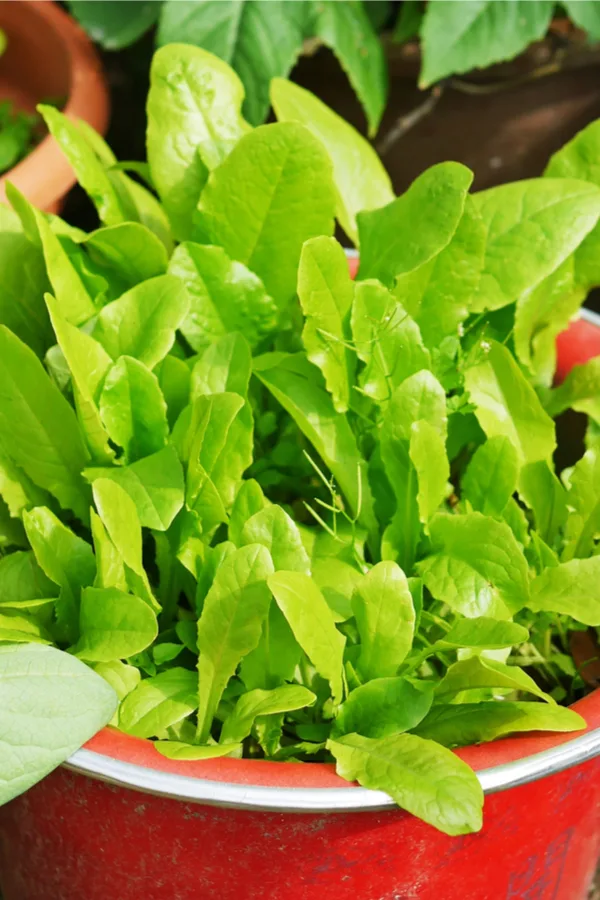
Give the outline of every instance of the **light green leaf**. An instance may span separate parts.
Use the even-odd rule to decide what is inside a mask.
[[[464,834],[480,830],[482,823],[483,792],[474,772],[466,763],[434,742],[410,734],[399,734],[377,739],[352,734],[335,740],[329,740],[327,746],[335,757],[337,773],[350,781],[357,781],[365,787],[387,792],[400,807],[417,816],[447,834],[454,835]]]
[[[258,483],[253,478],[243,482],[236,495],[229,519],[228,528],[229,538],[238,548],[242,545],[242,532],[246,522],[253,516],[266,507],[268,503]]]
[[[24,601],[54,597],[57,593],[56,588],[52,581],[47,578],[32,552],[23,552],[17,551],[0,558],[0,607],[8,608]]]
[[[29,509],[34,506],[46,505],[49,495],[34,485],[22,469],[16,466],[9,457],[0,451],[0,495],[7,507],[10,515],[15,518],[20,518],[23,509]]]
[[[429,712],[433,699],[433,684],[424,682],[412,682],[404,678],[388,677],[373,679],[353,690],[346,701],[340,707],[333,726],[333,736],[355,733],[372,738],[382,738],[414,729]]]
[[[491,741],[508,734],[535,731],[569,732],[585,728],[585,721],[575,710],[539,702],[514,702],[504,701],[486,701],[469,704],[452,704],[435,706],[416,730],[419,735],[448,747]]]
[[[418,485],[417,502],[419,510],[419,517],[427,533],[429,520],[446,497],[450,470],[446,449],[446,428],[437,427],[425,420],[420,420],[412,424],[409,447],[409,456],[417,473]]]
[[[356,221],[357,213],[386,205],[394,199],[394,193],[389,176],[372,146],[353,127],[310,92],[289,81],[275,77],[271,83],[271,100],[279,121],[295,121],[305,126],[323,143],[331,158],[337,196],[336,215],[346,234],[356,243],[358,236]]]
[[[138,685],[126,698],[121,705],[119,715],[119,727],[124,731],[137,737],[148,738],[156,736],[194,712],[198,705],[198,683],[196,673],[182,668],[173,668],[153,677],[142,680]]]
[[[138,40],[157,20],[161,6],[153,0],[120,0],[116,3],[112,0],[95,0],[94,5],[82,0],[68,0],[68,8],[92,39],[107,50],[118,50],[126,47]]]
[[[172,428],[180,414],[189,403],[190,395],[191,374],[189,368],[185,362],[169,353],[155,369],[155,373],[158,377],[160,389],[167,404],[168,425]]]
[[[287,76],[300,53],[307,23],[308,4],[304,2],[287,3],[280,0],[269,0],[268,6],[261,0],[209,0],[200,4],[191,0],[167,0],[163,7],[158,37],[159,44],[183,41],[200,46],[224,60],[238,73],[244,85],[246,96],[243,106],[244,114],[252,124],[260,124],[266,117],[269,105],[268,84],[274,76]],[[237,110],[243,96],[240,84],[239,95],[235,99]],[[217,112],[221,112],[220,107],[215,104]]]
[[[29,643],[50,644],[53,642],[50,634],[32,617],[26,614],[29,610],[25,610],[25,615],[17,615],[14,610],[10,610],[7,614],[0,614],[0,641],[3,642],[28,644]]]
[[[376,133],[384,110],[388,92],[388,77],[386,60],[382,45],[370,22],[363,4],[354,0],[340,3],[335,0],[322,0],[316,7],[316,16],[314,26],[317,35],[334,53],[338,59],[366,112],[370,138]]]
[[[164,275],[143,282],[127,292],[123,296],[104,307],[99,314],[92,334],[104,347],[113,359],[126,355],[135,357],[151,369],[170,351],[175,338],[175,332],[184,320],[189,308],[189,299],[185,288],[180,281],[171,275]]]
[[[257,646],[260,638],[262,626],[268,614],[271,598],[266,580],[273,571],[273,565],[267,550],[259,545],[249,545],[231,553],[218,568],[212,585],[205,598],[202,614],[198,622],[200,705],[198,715],[198,735],[200,742],[205,742],[209,736],[213,718],[226,685],[244,656]]]
[[[466,319],[482,271],[485,248],[485,228],[475,208],[473,198],[467,194],[462,217],[450,242],[428,261],[414,269],[397,276],[393,291],[394,295],[416,322],[420,329],[424,343],[430,349],[438,348],[444,338],[458,335],[460,325]]]
[[[51,294],[46,294],[46,303],[58,343],[71,372],[76,409],[87,446],[94,462],[98,464],[109,464],[114,458],[114,452],[109,445],[109,435],[103,424],[97,404],[105,377],[111,365],[111,359],[100,344],[87,334],[68,322],[61,314],[59,305]]]
[[[393,41],[402,44],[417,36],[420,28],[423,16],[423,9],[420,0],[404,0],[401,6],[396,22],[393,33]]]
[[[239,698],[233,710],[224,722],[220,738],[220,744],[241,743],[250,733],[257,717],[267,715],[283,713],[312,706],[317,699],[315,694],[303,686],[297,685],[284,685],[269,691],[261,690],[250,691]]]
[[[558,566],[554,566],[546,569],[531,582],[531,596],[526,606],[537,612],[551,612],[568,616],[585,625],[594,626],[600,625],[600,555],[585,559],[573,559]]]
[[[335,199],[331,162],[323,145],[305,128],[297,123],[285,122],[260,127],[242,138],[222,165],[211,174],[200,199],[198,220],[203,242],[220,245],[230,257],[243,263],[260,277],[267,291],[281,309],[285,308],[295,293],[297,268],[303,243],[311,237],[332,234]],[[240,183],[245,185],[245,191],[238,190]]]
[[[490,650],[507,648],[522,643],[528,639],[529,634],[526,628],[510,621],[500,621],[487,617],[475,617],[456,621],[445,635],[435,643],[436,650],[468,648]]]
[[[0,646],[0,681],[2,688],[0,706],[0,752],[3,762],[3,773],[0,806],[25,791],[59,765],[111,719],[117,704],[117,698],[113,690],[103,679],[74,657],[53,648],[30,644],[23,646]]]
[[[374,566],[357,584],[352,602],[353,609],[360,638],[360,652],[357,663],[358,672],[364,681],[395,675],[412,645],[415,625],[415,611],[407,580],[401,568],[395,562],[383,561]]]
[[[588,415],[596,421],[600,422],[600,357],[594,357],[585,363],[573,367],[561,385],[550,392],[546,404],[546,411],[550,416],[555,417],[570,408]]]
[[[263,625],[259,642],[256,648],[245,656],[240,667],[240,676],[247,689],[251,691],[256,689],[271,690],[280,686],[294,678],[294,673],[302,655],[302,650],[278,605],[272,602],[270,606],[268,616]]]
[[[353,616],[352,601],[355,589],[364,576],[354,565],[333,556],[317,556],[312,559],[311,566],[313,579],[320,589],[337,621],[345,621]]]
[[[93,583],[96,573],[95,559],[91,546],[59,521],[51,511],[45,508],[37,508],[23,514],[23,524],[39,565],[49,579],[61,589],[56,604],[56,616],[62,639],[71,643],[75,641],[78,634],[79,618],[79,608],[81,591]]]
[[[426,586],[436,599],[446,603],[453,609],[470,618],[485,616],[504,619],[528,604],[529,595],[527,562],[509,526],[490,517],[477,513],[460,515],[439,514],[431,520],[430,527],[433,553],[418,564],[417,568]]]
[[[233,392],[243,397],[247,396],[252,367],[251,353],[249,343],[243,334],[236,332],[226,335],[205,349],[192,369],[191,384],[192,399],[205,395],[226,392]]]
[[[532,386],[523,374],[513,356],[506,347],[494,341],[489,341],[489,350],[485,350],[481,361],[467,368],[465,372],[465,385],[474,404],[478,422],[488,438],[504,435],[510,439],[517,450],[521,464],[550,460],[556,446],[556,441],[554,424],[543,408]]]
[[[456,231],[464,210],[467,193],[474,175],[460,163],[448,162],[431,167],[418,177],[404,194],[380,209],[360,213],[357,218],[361,249],[360,278],[377,278],[390,288],[396,276],[410,271],[428,262],[448,245]],[[415,235],[415,221],[421,223]]]
[[[100,228],[90,233],[82,243],[96,266],[112,279],[118,278],[123,285],[123,292],[148,279],[160,276],[166,272],[168,259],[164,244],[149,228],[137,222],[127,222],[116,225]]]
[[[91,668],[107,682],[112,687],[120,702],[139,684],[141,677],[140,670],[133,666],[122,662],[118,660],[114,660],[109,662],[101,662],[91,665]],[[119,714],[118,710],[113,717],[109,724],[115,727],[118,727]]]
[[[600,214],[600,190],[593,185],[580,180],[566,179],[531,179],[498,186],[473,195],[475,206],[484,223],[487,233],[484,269],[472,305],[472,312],[498,309],[519,299],[524,293],[532,290],[562,265],[594,227]],[[517,5],[517,0],[506,0],[512,5]],[[510,266],[505,265],[508,258],[512,261]]]
[[[549,545],[553,546],[567,518],[567,499],[565,489],[546,460],[526,465],[521,471],[519,482],[519,495],[529,508],[533,511],[535,523],[539,537]]]
[[[600,455],[596,449],[589,449],[573,468],[570,475],[566,500],[568,507],[568,516],[565,529],[565,548],[562,561],[568,561],[574,557],[585,558],[591,554],[595,538],[600,531]]]
[[[298,273],[298,295],[306,321],[302,333],[302,339],[309,359],[322,373],[337,412],[346,412],[350,404],[355,362],[353,354],[346,344],[348,338],[347,323],[353,296],[353,285],[349,274],[347,260],[342,248],[333,238],[322,236],[307,241],[302,248]]]
[[[240,110],[244,94],[242,85],[235,73],[218,58],[197,47],[181,44],[172,44],[158,50],[154,55],[151,68],[151,80],[147,103],[148,115],[147,149],[152,179],[168,213],[176,238],[183,240],[190,237],[193,213],[210,170],[221,164],[233,146],[249,127],[242,117]],[[174,11],[174,4],[168,4],[165,8]]]
[[[552,0],[471,0],[467,4],[461,0],[446,0],[427,5],[421,29],[423,64],[420,79],[420,87],[425,87],[450,75],[463,73],[514,58],[531,43],[544,37],[550,23],[554,6]]]
[[[91,527],[97,571],[93,586],[100,588],[116,588],[123,591],[128,590],[123,558],[109,537],[102,521],[95,511],[91,509]]]
[[[142,363],[130,356],[121,356],[108,372],[99,399],[99,410],[102,421],[111,439],[124,450],[124,462],[131,462],[158,452],[164,447],[168,437],[167,406],[161,391],[157,377]]]
[[[183,469],[175,448],[169,445],[159,452],[126,466],[121,467],[86,469],[84,475],[94,486],[100,480],[109,480],[119,485],[129,496],[134,503],[141,526],[164,532],[169,528],[184,502],[184,484]]]
[[[551,697],[540,689],[534,680],[516,665],[509,665],[476,655],[465,659],[462,659],[450,666],[442,679],[435,688],[436,702],[449,702],[449,698],[454,695],[472,690],[485,689],[496,689],[530,693],[553,704],[554,702]]]
[[[241,532],[241,545],[260,544],[269,551],[276,570],[295,571],[310,575],[310,560],[303,545],[299,530],[295,522],[280,506],[270,505],[251,516],[246,522]]]
[[[371,497],[367,479],[366,466],[357,446],[355,437],[345,416],[336,413],[330,397],[322,385],[319,374],[303,355],[267,354],[254,360],[254,373],[292,417],[334,476],[346,499],[353,514],[359,514],[360,521],[370,530],[375,528]]]
[[[473,510],[489,516],[501,516],[516,488],[519,475],[519,462],[517,452],[513,443],[507,436],[498,435],[491,438],[477,448],[469,464],[461,481],[461,496],[468,501]]]
[[[152,644],[158,633],[158,626],[155,613],[144,600],[113,588],[100,588],[88,587],[82,591],[80,613],[80,637],[74,649],[75,654],[80,658],[90,661],[105,662],[126,658],[142,651]]]
[[[408,377],[424,369],[430,368],[431,362],[429,353],[423,344],[419,328],[403,307],[388,290],[374,279],[356,283],[352,311],[352,332],[358,357],[366,365],[359,375],[359,384],[368,397],[381,404],[387,402],[394,390]]]
[[[218,744],[199,746],[176,741],[159,740],[153,743],[154,748],[163,756],[169,759],[189,761],[194,761],[212,759],[232,755],[240,757],[242,749],[241,744]]]
[[[299,643],[319,674],[330,683],[334,705],[341,702],[343,693],[343,654],[346,640],[336,628],[334,619],[325,599],[316,584],[309,576],[299,572],[284,572],[280,571],[268,577],[268,585]]]
[[[273,332],[277,325],[278,311],[273,299],[268,295],[260,278],[240,262],[232,261],[221,247],[208,246],[186,241],[176,249],[169,264],[169,272],[181,279],[187,289],[190,300],[189,311],[180,329],[194,350],[198,351],[230,332],[239,331],[253,348]]]

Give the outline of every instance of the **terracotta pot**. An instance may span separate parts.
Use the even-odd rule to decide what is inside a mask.
[[[480,833],[451,839],[397,808],[385,794],[364,790],[337,777],[333,765],[221,759],[199,762],[172,761],[160,756],[149,741],[131,737],[110,728],[104,729],[62,767],[25,794],[0,809],[0,887],[5,900],[209,900],[383,900],[586,900],[600,851],[600,689],[574,705],[589,725],[585,734],[529,734],[462,749],[456,752],[476,769],[486,795],[484,826]],[[563,373],[568,367],[562,357],[568,350],[571,361],[581,362],[585,353],[576,329],[557,345]],[[587,323],[600,334],[600,318],[586,312]]]
[[[109,113],[109,96],[99,59],[90,41],[76,23],[56,4],[47,0],[0,0],[0,28],[6,33],[8,40],[7,50],[0,60],[0,97],[13,100],[17,107],[33,113],[38,103],[50,98],[67,98],[63,111],[72,118],[82,118],[102,134],[106,131]],[[50,212],[58,212],[65,197],[76,181],[73,171],[53,138],[47,135],[28,156],[0,178],[0,201],[6,202],[5,185],[9,180],[36,206]]]

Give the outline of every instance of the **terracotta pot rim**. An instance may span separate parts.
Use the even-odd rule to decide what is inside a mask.
[[[68,58],[70,87],[67,101],[63,111],[69,118],[86,120],[97,132],[105,133],[109,118],[109,93],[99,56],[83,30],[64,10],[49,0],[27,0],[18,4],[23,18],[32,22],[31,27],[44,28],[57,34]],[[28,196],[39,208],[48,208],[65,195],[76,182],[76,176],[52,135],[46,135],[36,148],[15,166],[0,177],[0,197],[5,203],[4,192],[6,183],[11,182],[26,194],[28,185],[34,185]]]

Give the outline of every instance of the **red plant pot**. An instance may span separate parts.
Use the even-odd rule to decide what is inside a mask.
[[[201,762],[180,762],[163,759],[149,742],[106,728],[63,766],[22,796],[0,809],[0,887],[6,900],[316,900],[585,900],[600,853],[600,693],[599,689],[574,706],[588,722],[588,731],[575,737],[563,734],[525,735],[457,751],[477,771],[486,793],[484,829],[478,834],[451,839],[394,806],[385,795],[353,786],[337,777],[332,765],[220,759]],[[566,344],[570,360],[584,361],[570,337]],[[559,341],[561,365],[565,342]],[[596,353],[600,328],[596,325]]]

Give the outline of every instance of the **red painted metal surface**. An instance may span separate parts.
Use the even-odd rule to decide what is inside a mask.
[[[600,328],[593,323],[582,319],[577,319],[570,323],[569,327],[558,337],[557,342],[558,359],[555,380],[559,384],[574,366],[582,364],[592,358],[600,355]]]
[[[0,809],[0,889],[7,900],[322,900],[585,900],[600,851],[600,762],[599,758],[566,771],[486,798],[484,828],[480,834],[451,839],[402,811],[322,814],[275,813],[224,809],[143,794],[60,769],[25,794]],[[87,749],[145,767],[218,781],[286,787],[353,787],[337,778],[332,766],[223,759],[191,763],[164,760],[149,743],[106,728],[87,745]],[[573,735],[542,734],[521,736],[458,751],[476,770],[513,761],[571,740]],[[591,729],[600,727],[600,689],[576,705]],[[570,364],[585,361],[574,349]]]

